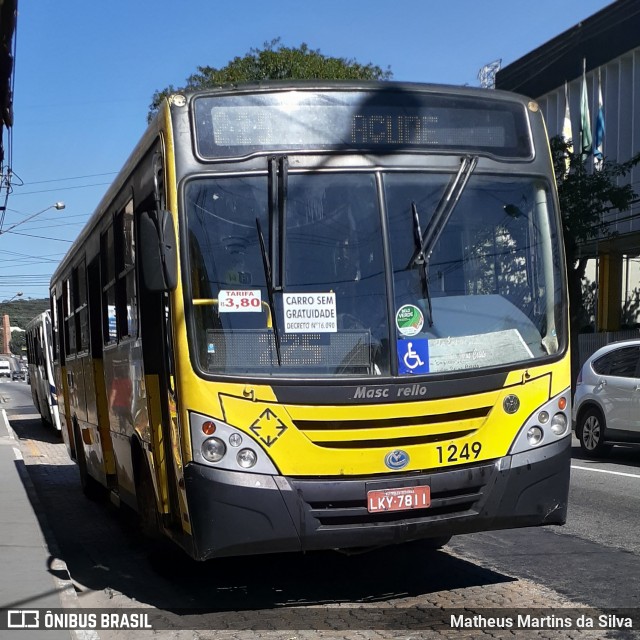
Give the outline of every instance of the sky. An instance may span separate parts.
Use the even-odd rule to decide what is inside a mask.
[[[24,298],[47,298],[49,279],[146,128],[148,107],[154,92],[170,85],[178,87],[200,66],[223,67],[232,59],[279,37],[284,45],[296,47],[303,43],[327,56],[342,57],[391,69],[393,80],[479,86],[478,73],[482,66],[499,59],[504,67],[610,4],[608,0],[539,0],[535,3],[518,0],[319,0],[237,0],[233,2],[211,0],[18,0],[18,19],[15,37],[14,122],[10,162],[13,178],[0,240],[0,302],[22,293]],[[57,201],[66,204],[61,211],[52,207]]]

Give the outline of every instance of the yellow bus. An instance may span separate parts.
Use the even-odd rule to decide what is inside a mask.
[[[426,549],[443,545],[452,535],[494,529],[565,523],[570,463],[570,382],[566,281],[558,203],[545,126],[537,103],[512,94],[478,89],[404,83],[324,82],[268,83],[173,95],[166,101],[53,276],[51,286],[56,375],[63,435],[89,497],[105,496],[137,510],[145,530],[170,537],[197,560],[234,555],[331,549],[354,551],[416,540]]]

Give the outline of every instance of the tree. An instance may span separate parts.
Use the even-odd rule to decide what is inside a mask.
[[[390,69],[384,70],[370,63],[362,64],[352,59],[327,57],[318,50],[311,50],[305,42],[296,48],[285,47],[278,38],[264,44],[262,49],[252,48],[246,56],[236,58],[220,69],[207,66],[197,68],[197,72],[187,78],[186,84],[178,89],[171,85],[154,93],[147,118],[148,122],[153,118],[164,98],[176,92],[217,87],[221,85],[270,80],[300,80],[307,79],[354,80],[389,80],[392,76]]]
[[[26,350],[26,339],[24,331],[11,331],[10,347],[10,351],[15,355],[20,356],[23,354],[23,350]]]
[[[625,177],[640,161],[640,153],[623,163],[610,161],[605,157],[601,170],[591,172],[579,153],[572,153],[572,141],[566,141],[560,136],[554,136],[550,143],[558,189],[567,264],[570,311],[570,330],[573,344],[577,346],[577,337],[580,326],[580,318],[584,318],[586,312],[582,285],[589,256],[580,250],[583,245],[596,238],[609,238],[613,235],[605,218],[605,214],[611,211],[628,211],[639,198],[631,184],[619,184],[619,179]],[[572,379],[576,377],[579,364],[579,352],[575,347],[572,351]]]

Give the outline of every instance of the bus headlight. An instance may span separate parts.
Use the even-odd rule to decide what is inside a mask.
[[[242,443],[242,439],[241,435],[237,433],[232,433],[229,438],[229,442],[231,446],[236,447],[240,446]]]
[[[247,469],[252,467],[256,465],[257,459],[257,455],[252,449],[244,448],[238,452],[237,457],[237,461],[240,467]]]
[[[539,447],[549,445],[569,435],[571,430],[568,416],[570,415],[570,389],[566,390],[552,398],[534,410],[523,423],[509,451],[509,455],[523,453]]]
[[[218,462],[223,458],[226,452],[226,446],[223,441],[218,438],[215,437],[206,439],[202,444],[201,447],[202,456],[208,461],[213,463]]]
[[[527,440],[531,446],[535,446],[539,444],[542,440],[544,435],[542,430],[539,426],[534,426],[529,428],[527,432]]]
[[[261,474],[274,476],[280,474],[271,458],[270,454],[250,432],[241,430],[216,418],[197,413],[191,411],[189,418],[193,462],[221,470],[242,473]]]
[[[553,417],[551,421],[551,429],[555,435],[560,436],[564,435],[568,428],[568,420],[565,414],[561,413],[556,413]]]

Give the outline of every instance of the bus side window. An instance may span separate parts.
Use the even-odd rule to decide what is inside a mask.
[[[114,225],[115,235],[114,239],[115,245],[116,275],[116,316],[118,323],[118,337],[137,337],[138,329],[138,314],[135,278],[135,264],[136,250],[133,229],[133,200],[129,200],[123,210],[119,212],[115,219]]]
[[[101,262],[101,278],[103,302],[102,306],[103,318],[103,341],[105,345],[116,342],[117,340],[117,327],[115,277],[114,231],[112,223],[101,236],[100,246]]]

